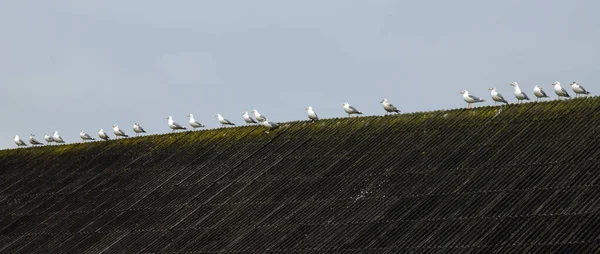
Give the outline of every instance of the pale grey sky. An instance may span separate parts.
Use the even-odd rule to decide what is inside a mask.
[[[152,0],[54,1],[24,1],[7,1],[0,9],[0,82],[3,88],[1,102],[0,148],[14,147],[13,138],[17,133],[25,140],[31,132],[43,140],[43,134],[58,130],[68,143],[80,141],[78,134],[82,129],[96,138],[99,127],[111,133],[111,125],[118,124],[130,135],[133,122],[140,122],[149,133],[168,133],[167,116],[172,115],[179,124],[187,124],[187,114],[194,113],[197,119],[211,128],[219,126],[214,114],[219,113],[239,124],[243,124],[242,113],[255,108],[275,122],[306,119],[305,106],[312,105],[322,118],[345,117],[341,104],[346,101],[369,115],[385,113],[379,103],[384,96],[405,112],[455,108],[466,106],[459,92],[464,89],[489,101],[488,87],[496,86],[511,102],[515,101],[509,82],[517,81],[530,96],[534,85],[541,85],[555,98],[550,83],[556,79],[565,84],[577,80],[595,95],[600,94],[599,77],[600,1],[523,1],[519,0],[493,1],[304,0],[300,1],[271,0],[167,1]]]

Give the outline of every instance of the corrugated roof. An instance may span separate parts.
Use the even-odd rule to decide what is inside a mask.
[[[0,252],[269,252],[443,252],[596,252],[600,245],[600,166],[600,98],[590,97],[563,101],[416,113],[386,116],[329,119],[311,123],[302,121],[286,123],[266,136],[262,127],[252,126],[147,136],[120,140],[0,151]]]

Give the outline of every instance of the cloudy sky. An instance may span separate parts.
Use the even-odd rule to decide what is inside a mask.
[[[508,98],[514,101],[509,83],[516,80],[529,95],[534,85],[541,85],[551,92],[551,81],[558,80],[565,84],[576,80],[597,95],[600,91],[600,59],[598,49],[600,42],[600,1],[515,0],[495,1],[306,0],[298,1],[272,0],[229,0],[209,1],[187,0],[161,1],[157,0],[39,1],[7,1],[0,9],[0,111],[3,120],[0,126],[0,148],[14,147],[13,136],[18,133],[25,140],[31,132],[43,140],[43,133],[57,130],[69,142],[79,141],[78,133],[81,129],[95,136],[100,127],[110,131],[113,123],[130,133],[133,122],[139,122],[151,133],[169,132],[165,119],[171,114],[180,124],[187,124],[187,114],[194,113],[197,119],[211,128],[219,126],[213,114],[220,113],[234,122],[242,123],[241,113],[256,108],[274,121],[287,121],[306,118],[304,107],[311,104],[322,118],[345,116],[340,104],[347,101],[369,115],[384,113],[379,102],[385,96],[403,111],[408,112],[465,107],[459,90],[468,89],[472,94],[489,99],[488,87],[495,86]]]

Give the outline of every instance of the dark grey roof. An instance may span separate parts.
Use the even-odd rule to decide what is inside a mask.
[[[499,115],[496,107],[429,112],[380,117],[363,117],[287,123],[265,136],[262,126],[253,126],[148,136],[110,141],[0,151],[0,252],[144,252],[289,251],[424,252],[560,252],[587,253],[596,251],[600,234],[600,170],[599,166],[600,146],[600,98],[584,99],[502,106]]]

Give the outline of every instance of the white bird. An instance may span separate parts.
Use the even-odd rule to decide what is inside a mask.
[[[521,100],[530,100],[528,96],[520,89],[518,84],[517,82],[513,82],[509,84],[509,85],[514,87],[515,91],[514,92],[515,96],[520,104]]]
[[[492,88],[487,89],[491,91],[491,96],[495,103],[494,105],[497,105],[497,103],[504,103],[508,104],[508,103],[504,97],[499,93],[497,91],[495,87],[490,87]]]
[[[22,139],[21,140],[17,134],[14,138],[14,141],[17,146],[27,146],[27,145]]]
[[[567,91],[563,88],[561,87],[560,82],[556,81],[555,80],[552,84],[554,88],[555,93],[559,96],[560,99],[562,97],[569,98],[570,96]]]
[[[254,109],[250,112],[253,113],[256,120],[260,122],[266,121],[267,117],[261,114],[255,109]]]
[[[54,140],[52,137],[53,136],[51,136],[46,133],[45,134],[44,138],[49,145],[50,143],[55,141]]]
[[[348,115],[350,118],[351,114],[364,114],[358,110],[354,107],[349,104],[349,103],[346,102],[342,104],[344,110]]]
[[[217,117],[223,128],[224,126],[225,125],[230,125],[234,126],[235,124],[230,121],[219,114],[217,114]]]
[[[102,130],[104,129],[100,129],[98,132],[98,135],[101,139],[108,140],[111,138]]]
[[[386,98],[382,98],[384,99],[379,103],[382,103],[383,107],[386,112],[386,114],[389,113],[393,112],[400,113],[400,109],[399,111],[393,104],[389,103],[387,99]]]
[[[310,122],[314,122],[318,120],[319,120],[318,115],[314,111],[312,107],[313,106],[309,106],[304,109],[307,110],[307,114],[309,119],[312,121]]]
[[[258,122],[252,118],[248,113],[249,112],[244,112],[243,116],[244,120],[247,124],[253,124]]]
[[[189,120],[190,127],[191,125],[194,131],[197,128],[205,127],[205,125],[204,125],[199,122],[195,120],[194,115],[190,113],[188,116]]]
[[[43,145],[43,143],[38,141],[38,140],[34,138],[35,135],[34,134],[30,134],[29,138],[29,142],[33,145]]]
[[[280,126],[279,123],[272,122],[268,121],[265,117],[264,121],[262,121],[262,125],[268,128],[267,129],[265,132],[267,134],[269,134],[270,130],[278,128]]]
[[[550,97],[545,93],[545,92],[541,86],[537,85],[534,88],[534,92],[533,92],[536,97],[537,97],[536,101],[539,101],[541,99]]]
[[[575,92],[577,98],[580,94],[590,95],[590,92],[586,90],[583,86],[579,85],[578,82],[575,81],[570,84],[570,87],[571,85],[573,91]]]
[[[58,131],[54,131],[52,138],[55,143],[65,143],[65,142],[62,137],[58,134]]]
[[[168,126],[173,130],[171,131],[180,130],[186,130],[187,128],[182,126],[174,121],[171,115],[167,118],[168,120]]]
[[[79,134],[80,138],[81,136],[82,142],[85,142],[87,140],[96,140],[93,138],[88,134],[84,132],[83,131],[82,129],[81,132]]]
[[[126,135],[124,131],[120,129],[118,125],[116,124],[115,124],[111,127],[113,127],[113,132],[116,136],[118,138],[120,136],[124,137],[128,137],[130,136]]]
[[[463,96],[464,100],[468,103],[468,107],[466,108],[470,109],[472,107],[472,103],[484,102],[486,100],[484,100],[480,98],[469,94],[467,90],[464,90],[460,92]]]
[[[138,136],[139,133],[146,133],[146,132],[143,127],[139,124],[138,123],[134,123],[133,128],[134,131],[136,136]]]

